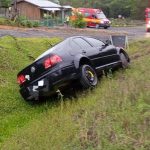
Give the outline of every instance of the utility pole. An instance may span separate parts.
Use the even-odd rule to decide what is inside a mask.
[[[17,0],[14,0],[13,5],[14,3],[14,9],[17,10]]]
[[[17,17],[18,13],[17,6],[17,0],[13,0],[13,4],[12,15],[12,20],[14,20],[15,21]]]

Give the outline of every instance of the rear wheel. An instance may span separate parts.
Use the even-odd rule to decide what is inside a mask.
[[[107,27],[107,26],[103,28],[105,29],[109,28]]]
[[[147,28],[147,32],[150,32],[150,28]]]
[[[129,64],[128,60],[124,53],[120,53],[120,57],[122,68],[124,69],[128,68]]]
[[[91,66],[87,65],[82,65],[80,68],[80,82],[83,87],[83,88],[87,89],[91,87],[95,87],[97,84],[98,80],[97,75],[93,68]]]

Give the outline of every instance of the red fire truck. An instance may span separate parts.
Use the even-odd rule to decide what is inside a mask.
[[[150,32],[150,8],[146,8],[145,11],[146,24],[146,28],[147,32]]]

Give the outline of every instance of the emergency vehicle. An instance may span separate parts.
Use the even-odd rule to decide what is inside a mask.
[[[87,26],[87,27],[91,27],[98,28],[103,27],[104,29],[108,29],[106,28],[110,27],[111,22],[110,21],[105,15],[102,10],[98,9],[88,8],[77,8],[73,10],[73,12],[77,12],[82,14],[84,18],[85,22],[86,20]]]
[[[147,32],[150,32],[150,8],[146,8],[145,11],[146,24],[146,28]]]

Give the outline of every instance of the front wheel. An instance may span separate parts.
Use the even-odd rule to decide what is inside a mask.
[[[96,24],[95,28],[97,29],[101,28],[99,26],[99,24]]]
[[[87,89],[91,87],[95,87],[97,85],[98,81],[97,75],[95,71],[91,66],[87,65],[82,65],[80,68],[80,82],[83,88]]]
[[[124,69],[128,68],[129,64],[129,62],[125,54],[124,53],[120,53],[121,67]]]

